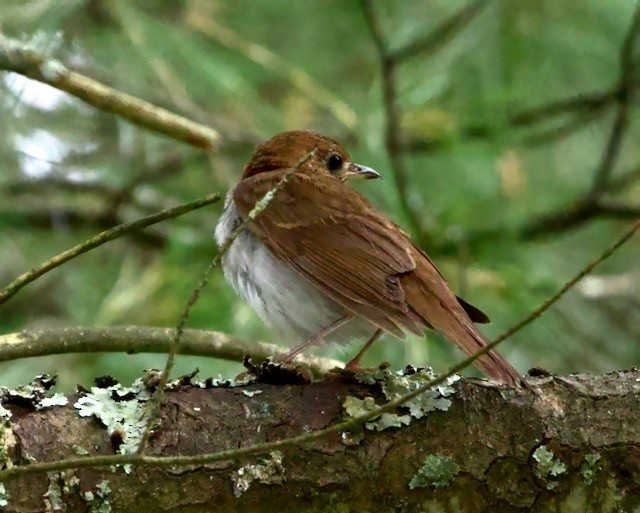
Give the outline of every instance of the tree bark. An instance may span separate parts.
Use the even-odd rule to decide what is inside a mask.
[[[579,375],[529,378],[534,392],[520,392],[480,379],[462,379],[453,385],[450,396],[429,399],[436,408],[407,424],[378,431],[364,428],[263,455],[190,467],[135,467],[131,469],[87,468],[12,477],[4,482],[5,511],[111,511],[116,512],[155,511],[277,512],[322,511],[544,512],[635,511],[640,505],[640,371],[634,369],[602,375]],[[296,384],[258,382],[236,387],[195,385],[186,380],[167,392],[147,451],[153,455],[201,454],[276,440],[325,428],[346,418],[346,397],[363,406],[365,397],[383,405],[389,384],[380,373],[366,384],[343,373],[330,375],[320,382]],[[122,442],[123,432],[105,429],[105,419],[81,418],[77,400],[86,393],[68,397],[68,405],[47,407],[4,390],[3,405],[11,413],[0,435],[0,456],[5,466],[75,457],[82,453],[113,455]],[[408,409],[400,409],[395,420],[409,418]],[[116,402],[138,401],[122,392]]]

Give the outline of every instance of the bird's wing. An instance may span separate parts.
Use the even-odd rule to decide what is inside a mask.
[[[409,240],[400,229],[381,215],[357,192],[330,177],[324,180],[300,174],[294,176],[249,227],[279,258],[286,261],[306,278],[343,306],[403,339],[403,328],[421,335],[424,327],[407,305],[404,290],[400,284],[400,277],[416,268]],[[244,217],[262,197],[276,185],[283,171],[262,173],[240,182],[234,193],[234,202]]]

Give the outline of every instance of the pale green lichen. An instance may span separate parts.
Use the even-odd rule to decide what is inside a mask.
[[[109,498],[111,491],[109,484],[107,480],[104,480],[96,485],[95,491],[88,491],[83,494],[85,500],[89,504],[89,513],[108,513],[112,510]]]
[[[9,493],[5,488],[4,483],[0,483],[0,508],[3,508],[7,506],[10,498],[10,494]]]
[[[285,479],[285,471],[282,462],[283,456],[281,452],[277,451],[271,451],[268,458],[262,458],[261,463],[245,465],[234,472],[232,476],[234,495],[239,497],[246,492],[255,480],[263,484],[281,484]]]
[[[73,406],[79,410],[79,415],[83,417],[94,416],[102,422],[110,435],[117,430],[121,430],[125,433],[124,442],[117,448],[121,454],[130,454],[135,452],[143,437],[146,426],[145,403],[150,397],[149,391],[139,378],[130,388],[118,384],[104,388],[92,387],[90,392],[80,397]]]
[[[547,482],[546,486],[548,490],[553,490],[557,486],[557,482],[551,479],[567,471],[567,466],[559,459],[555,458],[554,453],[547,449],[545,445],[541,445],[533,452],[533,458],[537,461],[535,472],[539,478]]]
[[[252,383],[256,378],[255,376],[248,374],[241,379],[237,380],[219,375],[215,378],[208,378],[204,380],[199,380],[193,381],[193,386],[204,389],[217,388],[217,387],[226,388],[232,388],[246,385]]]
[[[601,466],[597,463],[601,458],[600,454],[594,453],[590,453],[585,456],[582,464],[579,471],[583,478],[584,484],[590,485],[593,481],[597,472],[601,470]]]
[[[60,393],[56,393],[49,397],[42,398],[36,406],[37,409],[40,410],[56,406],[63,406],[68,404],[68,398],[64,394]]]
[[[45,505],[45,509],[46,513],[51,513],[61,511],[64,505],[62,498],[62,492],[60,484],[61,478],[61,473],[56,471],[57,472],[48,472],[47,475],[49,485],[47,491],[43,497]]]
[[[5,420],[6,421],[0,421],[0,468],[11,468],[13,465],[11,455],[18,442],[12,426],[9,421]]]
[[[32,405],[39,410],[56,406],[63,406],[68,404],[68,400],[64,394],[56,393],[50,393],[49,389],[55,386],[56,376],[45,374],[36,376],[29,385],[21,385],[12,389],[5,387],[0,388],[0,398],[5,397],[11,400],[18,400],[26,402]],[[11,412],[0,406],[0,417],[11,417]]]
[[[347,414],[352,417],[358,417],[374,411],[379,408],[372,397],[368,397],[361,399],[351,396],[346,396],[343,406]],[[409,424],[411,420],[410,415],[400,415],[387,413],[383,413],[374,420],[366,423],[365,425],[368,429],[381,431],[390,427],[398,427]]]
[[[398,427],[409,424],[414,419],[419,419],[429,412],[436,410],[446,411],[451,406],[451,401],[447,398],[455,392],[451,385],[461,378],[455,374],[444,383],[429,390],[406,402],[402,407],[408,409],[408,414],[385,413],[364,424],[368,429],[381,431],[390,427]],[[402,371],[392,372],[387,369],[381,369],[373,373],[363,374],[359,376],[364,383],[371,384],[379,384],[387,400],[394,400],[416,390],[436,377],[431,369],[418,369],[408,368]],[[364,399],[348,396],[343,403],[346,413],[353,418],[373,411],[379,407],[371,396]]]
[[[422,466],[410,480],[409,485],[409,489],[433,487],[439,488],[447,486],[452,479],[459,473],[460,468],[456,462],[450,457],[441,455],[428,455],[425,459]]]
[[[246,390],[242,390],[242,393],[246,396],[250,398],[251,398],[254,396],[262,393],[262,390],[256,390],[250,391]]]

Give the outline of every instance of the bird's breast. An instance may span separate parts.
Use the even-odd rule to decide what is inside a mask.
[[[265,324],[280,336],[284,344],[298,344],[310,338],[345,314],[345,309],[301,275],[287,262],[276,257],[266,245],[254,234],[248,230],[244,230],[236,237],[222,259],[222,266],[225,278],[239,295],[243,296],[261,318]],[[233,232],[241,224],[241,219],[232,200],[228,202],[216,228],[216,239],[219,246],[224,246]],[[364,319],[355,319],[327,339],[332,342],[347,342],[352,339],[371,335],[376,328]]]

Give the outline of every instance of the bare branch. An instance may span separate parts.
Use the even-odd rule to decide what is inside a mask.
[[[593,184],[590,192],[591,196],[597,196],[605,185],[609,178],[619,153],[624,133],[628,125],[630,108],[634,94],[635,67],[634,62],[634,44],[640,30],[640,6],[636,6],[633,18],[622,48],[620,60],[620,82],[619,93],[616,98],[618,102],[618,107],[607,145],[603,154],[601,162],[595,173]]]
[[[25,286],[53,269],[74,258],[93,249],[133,231],[152,225],[167,219],[177,217],[198,208],[217,202],[221,198],[217,192],[198,200],[156,213],[131,223],[125,223],[105,231],[66,251],[57,255],[39,266],[23,274],[0,291],[0,306]]]
[[[606,218],[628,220],[640,218],[640,206],[636,207],[629,205],[619,205],[608,203],[598,200],[583,200],[568,208],[562,209],[556,213],[545,216],[540,216],[521,228],[518,234],[524,239],[529,240],[539,238],[551,234],[569,230],[581,225],[594,218]]]
[[[357,121],[357,115],[347,104],[332,92],[319,83],[303,69],[295,66],[267,48],[251,41],[247,41],[230,29],[215,22],[214,17],[198,15],[189,17],[187,21],[189,26],[226,47],[240,52],[243,56],[267,70],[278,74],[284,77],[313,102],[326,109],[341,123],[351,131],[355,128]]]
[[[630,185],[636,182],[640,182],[640,165],[634,168],[623,173],[618,176],[612,178],[607,182],[606,187],[606,191],[609,193],[616,193],[620,192]]]
[[[168,353],[175,334],[175,329],[167,328],[136,326],[113,326],[106,328],[78,327],[49,329],[36,331],[24,330],[20,332],[0,336],[0,362],[9,361],[22,358],[73,353],[123,352],[128,354],[151,353]],[[246,354],[257,360],[262,360],[285,351],[281,346],[260,342],[252,342],[227,335],[221,332],[185,329],[179,346],[179,354],[211,357],[240,362]],[[310,368],[316,376],[320,376],[337,367],[343,367],[343,363],[337,360],[305,355],[301,355],[299,361]]]
[[[380,60],[383,98],[386,124],[385,129],[385,145],[389,157],[400,206],[420,245],[429,246],[428,234],[421,221],[422,213],[417,211],[411,204],[409,200],[409,186],[406,167],[402,152],[400,132],[401,132],[398,108],[396,104],[396,82],[395,73],[397,61],[389,54],[382,30],[372,4],[371,0],[361,0],[364,16],[368,26]]]
[[[488,0],[476,0],[460,10],[455,14],[426,36],[411,43],[390,53],[389,57],[398,62],[412,58],[418,55],[423,58],[436,52],[469,24],[482,10],[489,3]]]
[[[92,79],[68,69],[61,62],[50,58],[14,40],[0,34],[0,70],[15,72],[37,81],[42,82],[70,94],[103,111],[114,114],[137,125],[168,136],[172,138],[206,150],[213,150],[220,140],[220,134],[212,128],[195,122],[133,96],[112,88]]]

